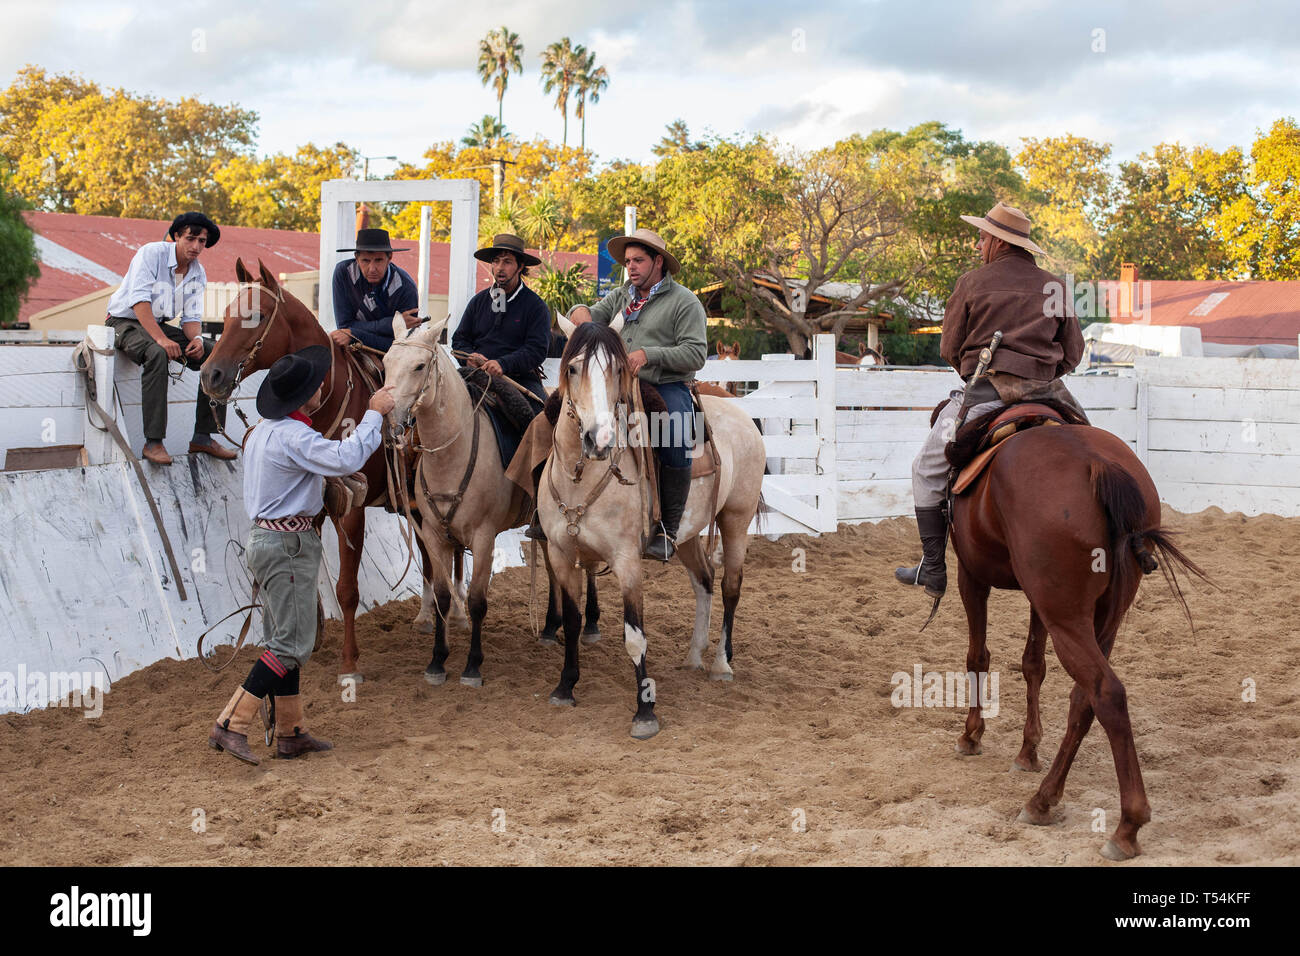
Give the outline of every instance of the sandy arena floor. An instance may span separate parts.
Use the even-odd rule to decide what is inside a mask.
[[[344,703],[334,680],[342,625],[333,621],[303,680],[310,730],[335,742],[334,753],[250,767],[205,746],[210,723],[254,659],[251,650],[219,678],[191,661],[162,661],[115,684],[99,720],[65,708],[0,717],[0,862],[12,864],[838,864],[1107,864],[1098,853],[1106,835],[1091,830],[1095,807],[1106,812],[1107,833],[1118,820],[1118,790],[1106,737],[1095,724],[1072,770],[1054,826],[1039,828],[1015,822],[1040,775],[1008,772],[1021,740],[1025,690],[1019,669],[1029,611],[1020,593],[995,592],[990,611],[991,668],[1000,673],[1000,715],[988,722],[982,756],[962,759],[953,752],[965,711],[890,706],[895,671],[964,671],[966,625],[954,585],[935,624],[919,635],[929,601],[892,584],[892,568],[918,554],[913,521],[894,520],[815,539],[753,540],[738,615],[733,684],[677,669],[685,654],[694,607],[682,567],[646,567],[650,674],[657,680],[661,734],[646,743],[630,739],[634,677],[621,640],[621,606],[611,579],[601,579],[604,640],[583,650],[577,709],[550,706],[564,651],[534,643],[527,623],[528,570],[512,568],[492,583],[482,689],[460,686],[468,634],[453,631],[448,685],[434,688],[421,678],[433,638],[410,632],[415,600],[381,607],[358,621],[364,682],[355,703]],[[1223,589],[1189,586],[1196,638],[1158,575],[1145,581],[1111,658],[1126,686],[1153,819],[1140,833],[1145,854],[1129,865],[1300,863],[1300,632],[1294,598],[1300,570],[1300,520],[1211,512],[1166,516],[1185,550]],[[1049,764],[1064,728],[1069,684],[1049,645],[1040,755]],[[796,547],[806,549],[806,573],[791,572]],[[1241,700],[1246,677],[1256,684],[1256,703]],[[719,590],[711,632],[716,642],[722,618]],[[198,809],[207,827],[193,832]]]

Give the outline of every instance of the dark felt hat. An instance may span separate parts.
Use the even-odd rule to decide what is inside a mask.
[[[280,419],[299,409],[313,396],[324,380],[331,367],[331,351],[328,347],[316,345],[307,347],[278,359],[271,367],[258,392],[256,406],[259,414],[268,419]]]
[[[365,228],[357,231],[355,246],[351,248],[339,249],[338,252],[387,252],[391,253],[409,250],[405,249],[394,249],[391,245],[390,237],[386,230],[375,228]]]
[[[540,264],[541,259],[526,252],[523,241],[518,237],[512,234],[498,234],[493,237],[492,244],[478,250],[474,254],[475,258],[485,262],[490,262],[500,253],[504,252],[512,254],[521,265],[526,266]]]
[[[220,229],[210,218],[200,212],[190,211],[175,217],[170,226],[167,233],[168,238],[174,239],[177,234],[183,231],[188,227],[201,228],[207,231],[206,248],[212,248],[218,243],[220,236]]]

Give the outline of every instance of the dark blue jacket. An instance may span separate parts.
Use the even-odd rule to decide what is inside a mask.
[[[547,356],[550,343],[550,312],[544,301],[521,281],[515,293],[507,298],[502,291],[493,299],[494,286],[481,291],[469,301],[452,341],[452,349],[471,353],[476,352],[499,363],[504,374],[522,385],[531,386],[536,376],[534,372]],[[496,311],[493,306],[497,302],[504,304],[504,311]]]
[[[395,312],[404,312],[418,307],[418,290],[415,282],[407,272],[390,263],[384,279],[376,286],[366,281],[354,260],[343,260],[335,268],[332,285],[334,314],[337,328],[349,330],[355,338],[372,348],[386,352],[393,342],[392,320]]]

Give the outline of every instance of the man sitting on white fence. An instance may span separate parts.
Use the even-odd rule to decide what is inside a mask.
[[[946,588],[947,516],[944,509],[949,465],[944,448],[954,438],[953,427],[965,401],[968,421],[1010,403],[1048,399],[1067,405],[1086,420],[1083,410],[1059,379],[1077,366],[1085,350],[1081,330],[1068,299],[1061,310],[1061,279],[1036,266],[1033,255],[1046,255],[1029,237],[1030,221],[1020,210],[1000,202],[984,217],[960,217],[980,230],[976,245],[984,265],[960,276],[945,309],[940,353],[968,383],[966,391],[954,390],[913,463],[913,490],[923,558],[917,566],[896,569],[895,576],[900,583],[924,587],[933,598],[942,595]],[[981,352],[999,330],[1004,334],[985,378],[971,383]]]

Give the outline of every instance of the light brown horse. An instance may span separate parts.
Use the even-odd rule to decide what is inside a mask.
[[[1050,633],[1058,659],[1073,682],[1066,733],[1050,770],[1019,816],[1023,823],[1050,824],[1049,809],[1059,802],[1070,766],[1095,714],[1109,738],[1121,794],[1121,821],[1101,852],[1110,860],[1128,859],[1140,853],[1136,832],[1150,817],[1128,711],[1126,691],[1108,662],[1119,626],[1138,589],[1141,575],[1156,569],[1158,552],[1166,578],[1187,611],[1174,574],[1175,564],[1204,578],[1160,526],[1160,498],[1146,469],[1123,441],[1103,429],[1079,425],[1033,428],[1007,439],[979,479],[954,501],[953,540],[959,560],[959,587],[969,624],[968,673],[987,674],[990,660],[986,645],[987,605],[990,588],[1022,589],[1031,604],[1031,624],[1022,664],[1028,696],[1024,741],[1014,766],[1037,772],[1040,735],[1039,693],[1045,670],[1045,641]],[[980,754],[984,726],[979,699],[975,697],[956,751],[964,755]]]
[[[311,345],[330,347],[333,359],[332,369],[324,384],[325,402],[313,415],[312,427],[329,439],[341,437],[343,430],[362,420],[372,393],[344,348],[334,343],[308,308],[280,286],[274,275],[259,261],[256,276],[238,259],[235,272],[243,287],[225,311],[222,335],[201,370],[200,379],[204,392],[214,401],[227,402],[241,378],[271,366],[277,359]],[[343,614],[344,634],[339,679],[363,680],[357,666],[359,655],[355,633],[355,615],[359,600],[357,576],[365,534],[365,509],[358,506],[334,523],[339,543],[340,570],[335,592]],[[388,483],[385,471],[383,447],[371,455],[362,471],[368,481],[368,506],[383,505],[388,499]],[[414,622],[417,630],[432,630],[432,620],[424,607]],[[429,562],[421,547],[426,601],[429,591]]]
[[[588,322],[576,327],[561,317],[560,322],[569,339],[561,364],[559,389],[565,406],[554,432],[554,448],[543,473],[538,494],[538,514],[549,541],[547,559],[561,591],[565,636],[565,664],[550,703],[560,706],[574,706],[574,687],[579,679],[578,604],[582,580],[579,568],[607,564],[619,581],[623,599],[625,649],[632,660],[636,681],[636,710],[631,735],[642,740],[658,733],[654,683],[647,675],[647,644],[642,596],[642,521],[645,511],[644,445],[648,439],[646,422],[627,419],[626,444],[618,438],[620,412],[634,408],[635,379],[619,332],[621,317],[609,326]],[[677,535],[677,553],[689,573],[696,596],[695,626],[685,667],[704,669],[715,571],[699,535],[716,516],[722,539],[724,620],[718,650],[709,670],[711,679],[730,680],[735,612],[739,597],[750,523],[759,509],[765,452],[760,432],[735,402],[705,396],[704,405],[720,460],[715,473],[693,480]]]

